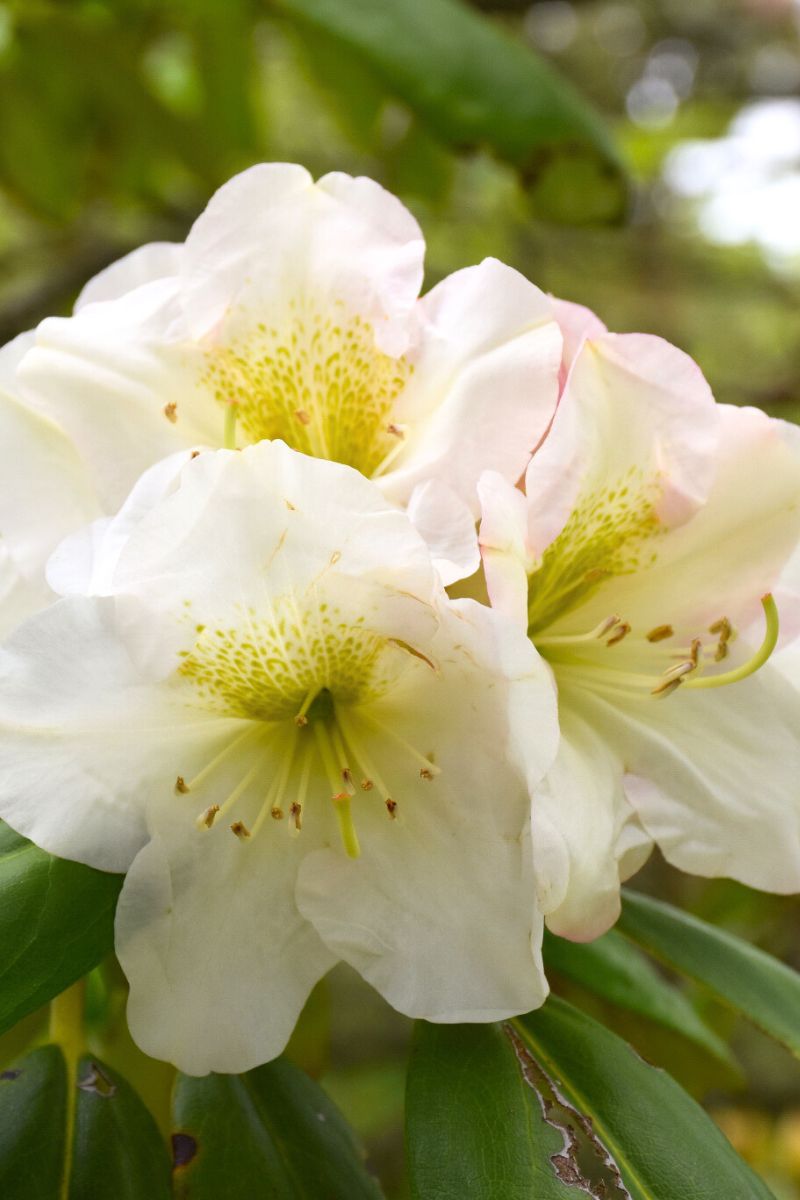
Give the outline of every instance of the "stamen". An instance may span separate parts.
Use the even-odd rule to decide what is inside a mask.
[[[674,636],[674,630],[672,626],[668,624],[664,624],[654,628],[646,634],[646,638],[649,642],[654,643],[659,642],[668,638]]]
[[[385,805],[388,815],[392,820],[396,819],[397,801],[387,797],[385,801]]]
[[[334,806],[338,821],[340,833],[345,850],[349,857],[355,859],[359,857],[361,853],[360,846],[352,815],[350,794],[343,792],[333,796]]]
[[[238,403],[235,401],[228,401],[225,411],[223,441],[223,448],[231,450],[236,450],[236,425],[238,413]]]
[[[212,828],[217,818],[225,815],[245,792],[255,777],[261,767],[263,761],[261,757],[244,776],[232,791],[222,805],[213,805],[202,814],[196,821],[198,828]],[[215,812],[211,813],[211,809],[215,809]],[[208,819],[210,813],[210,824]]]
[[[591,630],[583,634],[555,635],[534,638],[537,647],[541,645],[566,645],[597,640],[602,638],[620,624],[620,618],[616,615],[611,615]],[[622,623],[626,633],[631,628],[628,624]],[[626,635],[623,633],[619,640]],[[607,645],[613,644],[611,640]]]
[[[305,698],[299,710],[294,719],[297,726],[302,728],[308,725],[307,713],[318,693],[318,689],[310,689]]]
[[[360,786],[363,791],[369,791],[373,789],[374,785],[373,780],[366,778],[362,780]]]
[[[428,767],[424,767],[420,769],[419,775],[421,779],[428,781],[433,780],[434,776],[432,770]]]
[[[372,790],[373,786],[377,786],[379,792],[386,802],[390,794],[384,781],[371,760],[368,753],[359,739],[349,714],[337,710],[337,720],[343,735],[355,758],[367,773],[367,777],[362,784],[362,789],[366,791]],[[370,787],[364,787],[365,782]]]
[[[183,777],[179,775],[176,780],[175,787],[175,791],[180,794],[187,794],[190,790],[188,786],[187,786]]]
[[[302,829],[302,805],[295,801],[290,805],[289,826],[289,831],[291,836],[298,836]]]
[[[607,647],[612,647],[622,641],[626,635],[630,632],[631,628],[630,624],[626,622],[622,622],[618,627],[614,634],[606,643]]]
[[[339,731],[338,727],[334,725],[331,730],[331,738],[335,752],[341,765],[340,771],[341,777],[345,785],[345,789],[349,795],[353,795],[355,792],[352,773],[347,763],[348,756]]]
[[[284,816],[283,810],[279,806],[275,806],[271,808],[270,813],[271,817],[276,820],[282,820]]]
[[[408,742],[388,726],[384,725],[368,713],[362,713],[363,719],[377,730],[383,733],[398,745],[413,759],[425,769],[438,776],[442,770],[434,764],[425,756],[418,751]]]
[[[279,807],[275,803],[284,793],[293,764],[297,745],[298,736],[297,731],[292,731],[289,749],[283,756],[280,769],[273,778],[258,814],[252,832],[254,837],[260,830],[268,813],[273,814],[275,807]]]
[[[248,839],[252,836],[242,821],[238,820],[231,824],[230,829],[238,839],[243,841]]]
[[[766,624],[764,640],[759,648],[751,658],[737,668],[721,674],[702,676],[686,682],[684,686],[692,688],[710,688],[723,686],[741,681],[754,673],[768,661],[777,643],[779,632],[779,617],[774,598],[768,593],[761,598]],[[723,626],[719,632],[723,636]],[[730,630],[729,621],[727,625]]]
[[[232,752],[238,748],[248,739],[259,733],[263,732],[257,724],[251,724],[248,728],[230,742],[194,777],[187,783],[183,780],[183,786],[187,792],[192,791],[210,775]]]
[[[669,695],[677,686],[681,684],[685,676],[696,669],[696,663],[690,659],[685,660],[666,670],[662,676],[662,680],[650,693],[655,696],[662,696]]]
[[[177,421],[177,403],[173,401],[166,403],[162,411],[164,415],[170,423],[175,424]]]
[[[221,806],[215,804],[208,807],[197,819],[197,823],[198,827],[212,828],[217,814]]]

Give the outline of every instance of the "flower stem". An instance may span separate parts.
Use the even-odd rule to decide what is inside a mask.
[[[85,1047],[83,1025],[85,994],[85,980],[81,979],[51,1001],[50,1008],[49,1037],[51,1042],[59,1045],[65,1058],[67,1075],[65,1150],[60,1195],[60,1200],[68,1200],[72,1160],[77,1096],[77,1067],[79,1059]]]

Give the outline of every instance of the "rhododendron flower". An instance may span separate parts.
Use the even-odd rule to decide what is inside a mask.
[[[23,334],[0,351],[0,636],[54,598],[45,580],[45,564],[53,549],[67,533],[80,527],[97,515],[99,506],[85,468],[69,439],[52,421],[30,410],[19,397],[15,373],[18,362],[31,344],[31,335]]]
[[[526,776],[541,777],[553,761],[557,740],[554,691],[549,673],[525,635],[499,614],[470,601],[448,601],[419,533],[373,484],[348,467],[313,460],[272,441],[237,452],[209,451],[188,462],[163,499],[143,508],[123,545],[115,544],[106,597],[69,596],[19,627],[0,657],[0,815],[50,852],[127,874],[117,911],[116,950],[131,985],[128,1021],[142,1048],[193,1073],[242,1071],[281,1052],[311,986],[340,958],[350,963],[401,1012],[437,1021],[489,1021],[539,1005],[547,993],[538,952],[542,922],[529,903],[533,885]]]
[[[181,447],[238,447],[274,437],[309,455],[348,464],[369,477],[431,537],[446,580],[470,573],[480,564],[473,525],[478,513],[476,486],[481,469],[492,468],[513,482],[550,422],[557,396],[562,338],[547,297],[512,269],[493,259],[451,275],[420,300],[424,249],[421,229],[399,201],[369,179],[330,173],[315,184],[302,166],[265,163],[232,179],[212,199],[182,245],[146,245],[106,271],[85,288],[74,318],[45,320],[20,371],[32,397],[67,429],[91,463],[109,511],[114,511],[142,470]],[[447,521],[434,528],[427,514],[433,505],[446,508]]]
[[[480,482],[484,514],[480,534],[491,603],[514,618],[550,663],[557,681],[562,739],[558,759],[544,786],[533,790],[533,832],[540,900],[553,930],[578,939],[597,936],[614,921],[619,909],[619,882],[639,867],[655,841],[671,863],[696,874],[729,876],[765,890],[800,891],[800,741],[800,696],[767,660],[777,638],[778,613],[770,593],[800,534],[800,446],[796,430],[755,410],[716,405],[698,368],[685,355],[653,336],[598,333],[596,325],[581,346],[577,329],[592,316],[573,309],[572,364],[552,429],[528,466],[524,494],[490,472]]]

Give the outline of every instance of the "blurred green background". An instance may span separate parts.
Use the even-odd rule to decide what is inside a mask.
[[[0,340],[5,341],[52,312],[67,312],[83,281],[143,240],[181,239],[212,191],[234,172],[262,159],[301,161],[316,174],[332,169],[371,175],[399,194],[421,220],[428,242],[428,284],[489,254],[505,259],[549,292],[590,305],[612,329],[661,333],[697,358],[721,401],[760,405],[776,416],[800,419],[800,2],[791,0],[485,0],[468,8],[449,0],[95,0],[25,3],[0,3]],[[409,1026],[342,969],[313,998],[293,1044],[294,1057],[322,1079],[362,1133],[391,1197],[402,1197],[402,1076]],[[781,1197],[800,1198],[800,1072],[787,1055],[719,1010],[709,1016],[733,1038],[748,1078],[742,1086],[675,1048],[667,1048],[681,1081],[705,1098],[739,1151],[761,1170]],[[685,879],[654,859],[636,883],[735,930],[800,969],[799,901],[760,896],[728,883]],[[646,1053],[653,1031],[624,1029]]]

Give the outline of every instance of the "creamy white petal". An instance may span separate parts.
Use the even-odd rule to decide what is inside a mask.
[[[394,821],[368,795],[353,805],[363,855],[355,862],[333,849],[317,851],[304,861],[299,875],[298,904],[305,917],[312,921],[326,945],[351,964],[399,1010],[411,1016],[446,1022],[491,1020],[533,1008],[543,1001],[547,991],[539,960],[540,916],[535,907],[523,750],[515,740],[521,727],[528,735],[524,749],[531,776],[539,778],[553,758],[557,737],[552,689],[546,673],[521,631],[472,601],[460,601],[446,618],[432,648],[440,669],[434,678],[412,680],[402,697],[394,693],[373,710],[389,732],[371,742],[398,805]],[[431,780],[420,778],[418,765],[395,740],[398,736],[421,748],[441,771]],[[511,712],[512,733],[506,725],[505,707]]]
[[[553,312],[561,330],[564,341],[561,378],[563,386],[574,361],[586,338],[596,338],[607,332],[605,325],[591,310],[581,305],[551,296]]]
[[[17,366],[33,340],[31,334],[23,334],[0,351],[0,568],[0,632],[5,632],[52,599],[52,593],[45,580],[44,569],[48,555],[63,536],[98,515],[99,507],[84,464],[67,436],[52,422],[29,408],[23,401],[16,375]]]
[[[442,583],[446,586],[475,574],[480,565],[480,558],[475,521],[470,509],[460,497],[444,483],[434,478],[414,488],[406,509],[407,515],[428,546]]]
[[[17,629],[0,652],[0,817],[49,852],[109,871],[124,871],[146,839],[143,807],[154,788],[170,803],[175,781],[194,754],[211,757],[220,740],[229,736],[230,723],[215,715],[187,709],[185,694],[159,686],[134,667],[121,639],[110,600],[70,598],[52,605]]]
[[[531,452],[547,430],[557,402],[562,339],[547,297],[515,270],[491,258],[449,276],[420,301],[418,344],[409,356],[414,370],[397,402],[395,421],[408,429],[402,449],[378,482],[387,495],[399,503],[405,502],[414,484],[433,476],[445,482],[478,514],[476,483],[483,469],[494,469],[513,482],[523,473]]]
[[[176,243],[154,242],[137,248],[111,264],[88,281],[81,291],[74,305],[75,313],[88,304],[115,299],[146,283],[176,275],[180,268],[182,246]]]
[[[538,788],[532,788],[532,833],[537,892],[549,928],[558,935],[583,942],[599,936],[615,923],[620,911],[620,878],[629,876],[646,858],[651,841],[642,831],[623,792],[623,763],[614,745],[592,724],[592,709],[582,716],[581,696],[573,694],[560,696],[561,741],[556,762]]]
[[[198,830],[189,813],[190,797],[184,797],[180,806],[154,808],[151,815],[152,840],[139,852],[127,875],[116,914],[116,951],[131,986],[127,1018],[134,1040],[150,1056],[171,1062],[187,1074],[242,1073],[282,1053],[311,988],[336,960],[296,908],[293,888],[300,860],[309,852],[313,830],[304,830],[302,838],[293,840],[274,822],[257,838],[243,842],[232,835],[226,822],[219,828]]]
[[[574,363],[548,437],[532,459],[526,475],[526,492],[530,503],[528,540],[530,552],[540,555],[563,529],[569,516],[580,502],[604,502],[609,493],[614,493],[607,505],[613,522],[621,488],[627,488],[628,504],[654,505],[660,518],[672,525],[686,519],[704,499],[712,482],[717,436],[717,414],[711,392],[698,367],[685,354],[658,338],[639,334],[606,334],[584,341]]]
[[[480,476],[478,489],[482,512],[479,537],[486,582],[492,606],[527,631],[528,625],[528,571],[530,560],[526,542],[528,505],[523,493],[497,473],[486,471]]]
[[[723,688],[690,693],[682,689],[663,700],[610,695],[597,687],[584,700],[593,713],[595,727],[614,747],[627,766],[626,792],[645,829],[657,842],[668,861],[686,871],[705,876],[728,876],[762,890],[786,893],[800,891],[800,741],[800,694],[768,665],[749,679]]]

